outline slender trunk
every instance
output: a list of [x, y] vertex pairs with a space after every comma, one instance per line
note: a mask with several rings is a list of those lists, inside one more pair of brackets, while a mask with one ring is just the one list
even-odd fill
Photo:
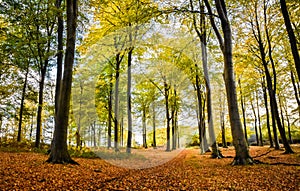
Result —
[[112, 74], [110, 76], [109, 92], [108, 109], [108, 129], [107, 133], [108, 133], [107, 139], [108, 143], [107, 141], [107, 147], [110, 148], [111, 148], [111, 142], [112, 134], [111, 136], [112, 126], [112, 101], [113, 91]]
[[156, 143], [156, 114], [155, 107], [155, 103], [153, 100], [152, 107], [152, 113], [153, 111], [152, 118], [153, 116], [152, 120], [154, 121], [152, 121], [153, 125], [153, 147], [155, 150], [157, 146]]
[[176, 95], [176, 91], [174, 88], [174, 95], [172, 97], [171, 103], [172, 101], [171, 108], [171, 123], [172, 139], [172, 150], [175, 150], [176, 148], [176, 143], [175, 128], [175, 113], [176, 101], [176, 97], [175, 99]]
[[268, 67], [268, 62], [267, 64], [266, 57], [265, 48], [263, 43], [261, 34], [260, 27], [257, 14], [257, 2], [255, 5], [255, 24], [256, 22], [257, 35], [254, 31], [254, 27], [252, 22], [252, 30], [258, 44], [261, 57], [261, 60], [263, 65], [267, 83], [267, 87], [270, 99], [270, 103], [272, 119], [272, 123], [274, 138], [275, 145], [275, 149], [279, 149], [280, 148], [279, 145], [278, 137], [276, 127], [276, 113], [278, 114], [278, 110], [276, 111], [274, 104], [277, 104], [275, 99], [275, 95], [273, 87], [272, 80]]
[[[41, 133], [42, 123], [42, 117], [43, 103], [44, 85], [46, 74], [46, 67], [44, 67], [42, 71], [41, 72], [41, 78], [39, 84], [39, 92], [38, 103], [37, 120], [36, 136], [35, 145], [36, 148], [39, 148], [40, 144]], [[45, 66], [48, 66], [46, 64], [45, 62]], [[48, 62], [47, 60], [46, 62]]]
[[165, 100], [166, 114], [167, 130], [166, 128], [167, 140], [167, 146], [166, 151], [171, 151], [170, 146], [170, 122], [169, 105], [169, 93], [170, 87], [167, 83], [165, 75], [163, 78], [164, 82], [164, 92]]
[[259, 139], [258, 136], [257, 121], [257, 117], [253, 103], [252, 99], [251, 101], [251, 106], [253, 111], [254, 119], [254, 124], [255, 132], [256, 140], [256, 144], [257, 146], [260, 145]]
[[115, 115], [114, 124], [114, 146], [115, 152], [118, 152], [119, 150], [118, 146], [119, 136], [118, 138], [119, 132], [119, 98], [119, 85], [120, 65], [121, 63], [120, 54], [119, 52], [116, 56], [116, 72], [115, 81], [116, 79], [115, 86], [115, 104], [114, 111]]
[[96, 147], [97, 146], [96, 141], [96, 121], [94, 121], [92, 125], [93, 133], [93, 146]]
[[[215, 158], [220, 158], [221, 156], [219, 155], [218, 148], [216, 141], [215, 133], [214, 128], [213, 119], [211, 95], [211, 89], [209, 76], [208, 72], [207, 55], [207, 51], [206, 26], [206, 22], [204, 14], [202, 14], [200, 20], [201, 33], [200, 38], [201, 44], [202, 62], [204, 74], [206, 90], [207, 90], [207, 95], [206, 93], [207, 99], [207, 106], [206, 104], [208, 117], [207, 119], [208, 121], [208, 125], [210, 140], [210, 144], [212, 148], [212, 157]], [[200, 5], [200, 11], [204, 13], [204, 5]]]
[[[126, 151], [127, 153], [131, 153], [132, 141], [132, 122], [131, 105], [131, 71], [132, 56], [133, 48], [131, 48], [128, 53], [128, 62], [127, 85], [127, 106], [128, 128], [127, 143], [127, 147]], [[131, 35], [130, 36], [131, 38]]]
[[121, 120], [120, 129], [121, 127], [120, 132], [121, 130], [120, 135], [120, 140], [122, 148], [124, 145], [124, 117], [122, 112]]
[[[281, 137], [283, 143], [285, 148], [285, 152], [288, 153], [293, 153], [293, 151], [290, 146], [287, 140], [285, 131], [283, 125], [280, 120], [280, 118], [278, 112], [278, 108], [276, 98], [276, 83], [277, 85], [276, 79], [276, 75], [275, 64], [272, 57], [271, 41], [269, 36], [268, 29], [266, 26], [266, 35], [269, 47], [269, 55], [272, 66], [273, 71], [274, 83], [274, 88], [272, 94], [271, 94], [273, 98], [273, 103], [276, 105], [273, 105], [275, 113], [275, 116], [277, 124]], [[292, 29], [288, 14], [286, 7], [285, 0], [280, 0], [281, 8], [282, 11], [289, 36], [293, 55], [294, 57], [296, 67], [298, 74], [299, 80], [300, 78], [300, 61], [299, 54], [297, 49], [296, 40]], [[266, 4], [264, 1], [264, 6], [265, 24], [267, 24], [266, 21]], [[295, 40], [292, 44], [291, 40]]]
[[23, 116], [24, 104], [26, 92], [28, 77], [29, 70], [29, 66], [27, 66], [25, 76], [22, 92], [21, 104], [20, 106], [19, 119], [18, 130], [17, 141], [20, 142], [22, 138], [22, 124]]
[[246, 120], [245, 109], [243, 96], [241, 82], [239, 77], [238, 83], [240, 88], [240, 95], [241, 99], [240, 97], [242, 111], [243, 117], [243, 121], [244, 131], [246, 142], [248, 143], [247, 127]]
[[175, 149], [178, 148], [179, 148], [179, 136], [178, 121], [178, 108], [176, 108], [175, 115], [175, 125], [174, 123], [175, 127], [175, 139], [174, 137], [175, 141], [174, 139], [175, 143]]
[[[196, 109], [198, 121], [198, 127], [199, 139], [201, 151], [202, 155], [203, 154], [207, 151], [206, 150], [204, 146], [204, 134], [203, 129], [204, 131], [203, 125], [202, 118], [203, 120], [202, 105], [202, 99], [200, 85], [199, 75], [197, 73], [196, 75], [196, 82], [195, 87], [196, 85], [197, 101], [198, 105], [197, 103], [198, 108]], [[196, 67], [198, 68], [197, 64]]]
[[262, 129], [261, 124], [260, 113], [259, 100], [258, 93], [256, 90], [256, 102], [257, 112], [258, 126], [259, 132], [260, 146], [263, 146], [263, 142]]
[[300, 80], [300, 58], [297, 46], [297, 41], [292, 27], [288, 11], [285, 0], [280, 0], [281, 9], [285, 23], [286, 28], [289, 38], [289, 40], [293, 56], [295, 64], [296, 69], [298, 76], [299, 82]]
[[81, 142], [81, 137], [80, 133], [81, 129], [81, 125], [82, 111], [82, 104], [83, 88], [83, 83], [84, 82], [80, 81], [80, 93], [79, 108], [79, 116], [78, 121], [77, 130], [75, 134], [76, 134], [76, 146], [77, 148], [81, 148], [82, 147]]
[[268, 104], [267, 94], [266, 87], [264, 82], [264, 78], [262, 81], [262, 85], [263, 93], [264, 101], [266, 112], [267, 127], [269, 140], [270, 144], [270, 148], [273, 148], [274, 146], [273, 142], [272, 137], [270, 126], [270, 120]]
[[202, 111], [202, 117], [200, 121], [201, 121], [201, 125], [202, 129], [201, 130], [203, 143], [204, 153], [206, 152], [210, 152], [209, 146], [208, 144], [206, 130], [205, 115], [205, 110], [206, 100], [204, 99], [204, 95], [202, 98], [203, 102]]
[[228, 148], [226, 140], [226, 133], [225, 128], [224, 117], [224, 113], [222, 110], [220, 118], [221, 120], [221, 124], [222, 138], [222, 147], [224, 148]]
[[142, 112], [142, 120], [143, 132], [142, 136], [143, 134], [143, 147], [146, 148], [147, 148], [147, 144], [146, 133], [147, 133], [146, 128], [146, 107], [144, 104]]

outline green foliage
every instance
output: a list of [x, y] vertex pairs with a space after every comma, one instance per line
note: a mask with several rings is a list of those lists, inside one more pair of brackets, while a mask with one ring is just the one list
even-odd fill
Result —
[[98, 158], [98, 157], [90, 148], [84, 147], [82, 148], [78, 147], [72, 146], [68, 148], [68, 151], [71, 157], [88, 158]]
[[34, 142], [29, 141], [24, 139], [23, 141], [19, 142], [13, 139], [2, 139], [0, 143], [0, 151], [7, 152], [29, 152], [42, 153], [46, 153], [49, 148], [49, 145], [47, 144], [41, 144], [40, 148], [33, 148], [34, 146]]

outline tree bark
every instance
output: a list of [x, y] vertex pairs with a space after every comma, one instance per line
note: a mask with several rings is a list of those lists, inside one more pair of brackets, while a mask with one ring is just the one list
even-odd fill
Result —
[[256, 144], [257, 146], [261, 144], [260, 143], [258, 136], [259, 137], [258, 133], [257, 122], [257, 117], [253, 103], [253, 100], [251, 100], [251, 106], [253, 111], [254, 119], [254, 124], [255, 132], [256, 140]]
[[[235, 82], [234, 71], [232, 57], [232, 36], [230, 24], [228, 19], [227, 14], [226, 6], [224, 0], [215, 0], [217, 11], [220, 18], [223, 32], [224, 44], [224, 49], [222, 49], [223, 54], [224, 58], [224, 77], [227, 96], [228, 104], [228, 108], [233, 140], [233, 143], [236, 151], [236, 155], [234, 160], [232, 164], [234, 165], [243, 164], [241, 165], [247, 164], [251, 164], [254, 162], [250, 156], [247, 142], [246, 142], [241, 122], [238, 110], [238, 106], [237, 99]], [[220, 46], [222, 48], [221, 43]]]
[[142, 112], [142, 123], [143, 135], [142, 133], [143, 139], [143, 147], [146, 148], [147, 148], [147, 139], [146, 135], [147, 136], [146, 117], [146, 107], [145, 105], [141, 106], [143, 107]]
[[38, 148], [39, 148], [40, 144], [41, 132], [42, 119], [43, 101], [44, 89], [44, 85], [46, 74], [46, 70], [48, 63], [48, 61], [45, 61], [45, 64], [42, 70], [41, 71], [41, 76], [39, 84], [39, 90], [38, 103], [37, 120], [36, 134], [35, 147]]
[[115, 81], [116, 79], [115, 86], [115, 103], [114, 112], [115, 116], [114, 121], [114, 146], [115, 152], [119, 152], [118, 143], [119, 145], [119, 140], [118, 136], [119, 132], [119, 84], [120, 66], [121, 62], [120, 53], [117, 53], [116, 58], [116, 72]]
[[[127, 153], [131, 153], [132, 141], [132, 121], [131, 104], [131, 69], [132, 57], [133, 47], [129, 49], [128, 56], [128, 71], [127, 76], [128, 74], [127, 81], [127, 105], [128, 129], [127, 143], [127, 147], [126, 151]], [[130, 36], [131, 38], [131, 33]]]
[[170, 87], [167, 83], [165, 75], [163, 78], [164, 82], [164, 91], [165, 101], [166, 117], [167, 126], [166, 130], [167, 138], [167, 146], [166, 151], [171, 151], [170, 146], [170, 122], [169, 105], [169, 93]]
[[263, 95], [265, 108], [266, 110], [266, 115], [268, 134], [269, 139], [270, 143], [270, 148], [273, 148], [274, 146], [273, 142], [272, 137], [270, 126], [270, 120], [268, 104], [267, 94], [266, 87], [264, 82], [265, 80], [263, 79], [261, 83], [262, 83]]
[[299, 82], [300, 80], [300, 58], [297, 46], [297, 41], [292, 27], [290, 19], [285, 0], [280, 0], [281, 9], [283, 16], [287, 32], [289, 37], [289, 41], [290, 43], [293, 56], [295, 64], [296, 69], [298, 76]]
[[259, 132], [260, 146], [261, 146], [265, 145], [263, 143], [262, 128], [261, 125], [260, 113], [259, 100], [258, 93], [256, 90], [256, 102], [257, 112], [258, 126]]
[[63, 57], [63, 36], [64, 24], [62, 10], [61, 6], [62, 2], [62, 0], [56, 0], [56, 8], [58, 9], [57, 24], [57, 41], [58, 45], [57, 50], [57, 67], [56, 80], [55, 99], [55, 116], [58, 112], [59, 98], [60, 92], [62, 75]]
[[244, 130], [245, 138], [248, 145], [248, 141], [247, 128], [246, 120], [245, 109], [243, 96], [241, 83], [240, 81], [240, 77], [238, 81], [238, 82], [240, 89], [240, 95], [241, 99], [240, 97], [242, 111], [243, 117], [243, 122]]
[[113, 90], [113, 86], [112, 79], [113, 77], [111, 72], [110, 76], [109, 91], [108, 109], [108, 133], [107, 142], [108, 140], [107, 147], [110, 148], [111, 148], [111, 142], [112, 134], [111, 136], [112, 126], [112, 102]]
[[153, 115], [152, 113], [152, 118], [153, 122], [152, 120], [153, 126], [153, 148], [155, 149], [157, 148], [156, 141], [156, 116], [155, 105], [155, 101], [153, 101], [152, 104], [152, 109]]
[[75, 53], [76, 32], [77, 20], [77, 0], [67, 0], [66, 4], [67, 6], [67, 39], [66, 46], [65, 61], [63, 79], [61, 88], [65, 91], [60, 93], [59, 100], [59, 104], [56, 123], [55, 126], [54, 136], [50, 156], [47, 161], [53, 163], [66, 163], [79, 164], [72, 160], [68, 152], [67, 145], [67, 137], [68, 125], [70, 106], [71, 95], [72, 81], [73, 68]]
[[[26, 70], [24, 82], [22, 91], [22, 95], [20, 108], [19, 115], [19, 120], [18, 129], [17, 142], [21, 142], [22, 136], [22, 126], [23, 116], [24, 104], [26, 91], [28, 79], [29, 67], [29, 65], [27, 65], [26, 68]], [[1, 130], [1, 125], [0, 128]]]

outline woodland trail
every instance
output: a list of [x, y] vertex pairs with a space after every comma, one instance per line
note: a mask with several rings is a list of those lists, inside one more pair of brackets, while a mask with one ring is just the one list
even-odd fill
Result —
[[[199, 155], [199, 149], [185, 149], [174, 158], [164, 164], [150, 168], [140, 169], [128, 169], [115, 166], [101, 159], [92, 159], [74, 158], [81, 165], [53, 165], [44, 162], [48, 157], [42, 154], [21, 152], [21, 153], [0, 152], [0, 190], [300, 190], [300, 146], [297, 145], [292, 147], [297, 153], [290, 155], [284, 155], [282, 150], [276, 151], [267, 147], [250, 147], [250, 153], [255, 159], [265, 163], [248, 166], [230, 166], [232, 158], [216, 159], [211, 159], [209, 153], [204, 155]], [[234, 156], [234, 148], [222, 149], [223, 156]]]

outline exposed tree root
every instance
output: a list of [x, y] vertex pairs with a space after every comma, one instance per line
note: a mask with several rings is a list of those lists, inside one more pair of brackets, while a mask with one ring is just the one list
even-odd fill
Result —
[[78, 163], [71, 158], [69, 154], [64, 154], [56, 156], [53, 156], [53, 153], [50, 153], [50, 155], [48, 159], [47, 158], [46, 162], [54, 164], [68, 164], [79, 165], [79, 163]]
[[214, 153], [214, 151], [211, 155], [211, 158], [218, 159], [224, 158], [224, 157], [219, 149], [218, 148], [217, 153]]
[[271, 152], [273, 151], [271, 150], [269, 150], [269, 151], [260, 155], [254, 157], [252, 158], [256, 158], [264, 156], [270, 153]]
[[235, 157], [233, 162], [230, 164], [234, 166], [235, 165], [253, 165], [254, 163], [253, 159], [251, 157], [243, 158], [239, 157]]
[[257, 160], [254, 160], [254, 163], [257, 164], [272, 165], [277, 165], [292, 166], [300, 166], [300, 164], [286, 163], [281, 162], [273, 163], [268, 163]]

